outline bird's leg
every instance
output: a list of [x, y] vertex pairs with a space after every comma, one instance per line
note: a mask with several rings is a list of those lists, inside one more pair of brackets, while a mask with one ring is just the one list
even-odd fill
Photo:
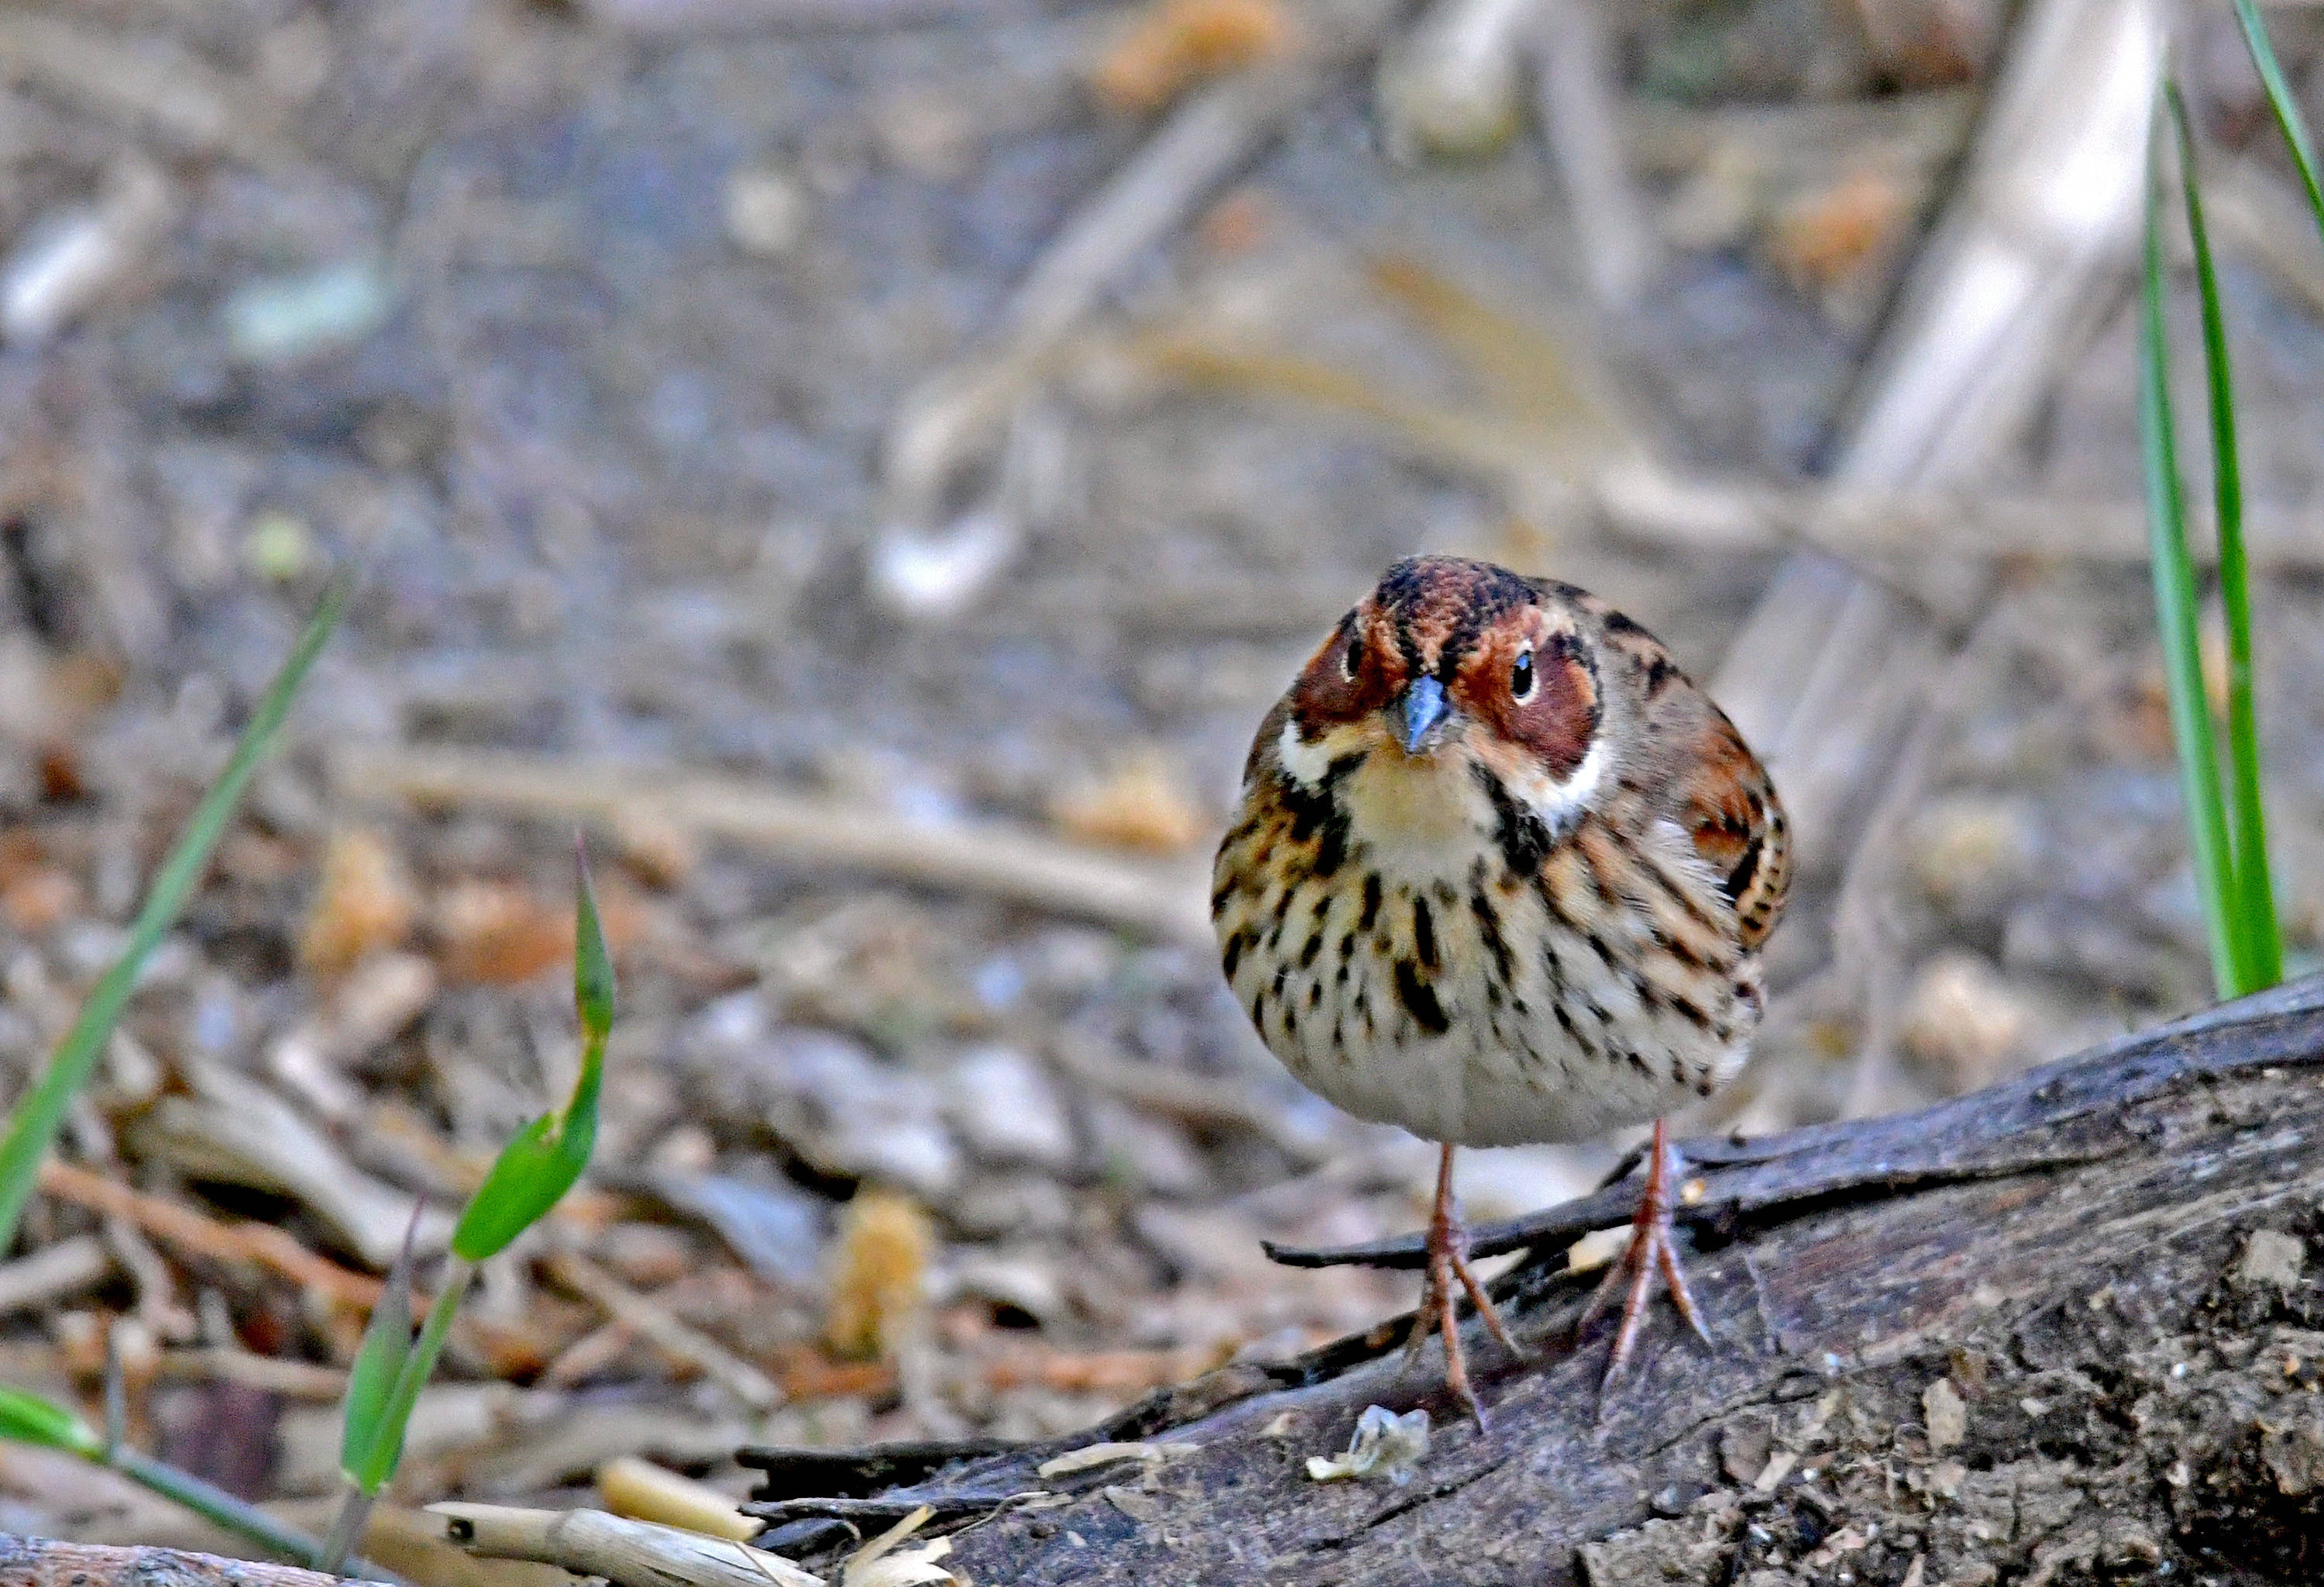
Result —
[[1482, 1431], [1486, 1416], [1469, 1383], [1458, 1328], [1456, 1281], [1494, 1337], [1513, 1357], [1520, 1356], [1487, 1292], [1468, 1264], [1468, 1236], [1452, 1192], [1453, 1144], [1442, 1145], [1435, 1197], [1426, 1237], [1426, 1277], [1423, 1300], [1407, 1344], [1405, 1364], [1408, 1370], [1432, 1330], [1441, 1333], [1445, 1348], [1447, 1388], [1470, 1411]]
[[1673, 1181], [1676, 1176], [1674, 1154], [1669, 1147], [1665, 1122], [1658, 1118], [1655, 1122], [1645, 1185], [1628, 1247], [1592, 1295], [1575, 1330], [1577, 1344], [1627, 1275], [1629, 1285], [1600, 1390], [1610, 1386], [1624, 1366], [1634, 1344], [1648, 1297], [1653, 1275], [1659, 1270], [1679, 1312], [1706, 1344], [1711, 1342], [1679, 1263], [1672, 1231]]

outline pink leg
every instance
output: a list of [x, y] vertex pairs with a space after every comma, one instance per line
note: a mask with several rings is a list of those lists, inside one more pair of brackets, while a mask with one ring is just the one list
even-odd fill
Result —
[[1627, 1275], [1629, 1282], [1600, 1393], [1611, 1386], [1630, 1355], [1646, 1307], [1654, 1274], [1659, 1269], [1677, 1309], [1705, 1343], [1711, 1342], [1677, 1258], [1672, 1230], [1673, 1166], [1665, 1121], [1655, 1121], [1645, 1185], [1630, 1241], [1623, 1255], [1610, 1269], [1585, 1307], [1576, 1330], [1577, 1344]]
[[1464, 1292], [1495, 1339], [1514, 1357], [1521, 1356], [1487, 1293], [1469, 1266], [1467, 1237], [1452, 1192], [1453, 1144], [1442, 1145], [1435, 1197], [1426, 1239], [1426, 1281], [1422, 1303], [1406, 1351], [1406, 1366], [1416, 1358], [1432, 1330], [1442, 1334], [1446, 1352], [1446, 1386], [1469, 1410], [1482, 1431], [1486, 1426], [1486, 1416], [1469, 1383], [1456, 1316], [1457, 1293]]

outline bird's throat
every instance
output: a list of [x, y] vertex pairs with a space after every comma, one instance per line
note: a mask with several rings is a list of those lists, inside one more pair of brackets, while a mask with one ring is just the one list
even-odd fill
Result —
[[1460, 748], [1449, 746], [1429, 754], [1410, 757], [1392, 751], [1371, 754], [1338, 790], [1351, 832], [1372, 848], [1391, 869], [1411, 878], [1465, 877], [1491, 826], [1492, 814], [1468, 769], [1469, 758]]

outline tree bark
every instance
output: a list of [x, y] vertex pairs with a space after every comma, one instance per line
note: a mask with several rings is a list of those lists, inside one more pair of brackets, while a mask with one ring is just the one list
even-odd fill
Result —
[[[1475, 1327], [1464, 1337], [1492, 1426], [1482, 1434], [1445, 1400], [1436, 1346], [1409, 1379], [1397, 1372], [1406, 1317], [1283, 1367], [1235, 1366], [1154, 1398], [1082, 1437], [1021, 1448], [862, 1452], [745, 1452], [769, 1472], [757, 1511], [777, 1525], [770, 1542], [805, 1541], [816, 1516], [844, 1516], [867, 1531], [925, 1502], [963, 1532], [948, 1564], [976, 1583], [1545, 1583], [1907, 1587], [2145, 1580], [2284, 1584], [2324, 1580], [2324, 1303], [2312, 1242], [2324, 1233], [2324, 980], [2312, 980], [2120, 1042], [1919, 1113], [1687, 1148], [1691, 1278], [1716, 1342], [1706, 1349], [1660, 1303], [1627, 1377], [1601, 1400], [1606, 1324], [1577, 1349], [1570, 1338], [1588, 1282], [1563, 1271], [1563, 1248], [1581, 1232], [1621, 1223], [1637, 1195], [1634, 1182], [1480, 1236], [1480, 1248], [1531, 1251], [1495, 1288], [1530, 1359], [1512, 1364]], [[1362, 1409], [1426, 1407], [1434, 1443], [1406, 1483], [1312, 1481], [1305, 1458], [1343, 1449]], [[1102, 1438], [1180, 1447], [1044, 1481], [1040, 1462]], [[1283, 1259], [1416, 1264], [1414, 1241]]]
[[339, 1577], [291, 1565], [248, 1561], [164, 1548], [88, 1545], [0, 1533], [0, 1587], [342, 1587]]

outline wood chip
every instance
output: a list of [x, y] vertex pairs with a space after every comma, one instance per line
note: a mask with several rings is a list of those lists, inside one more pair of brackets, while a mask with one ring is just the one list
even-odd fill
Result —
[[83, 1233], [39, 1250], [0, 1267], [0, 1316], [39, 1308], [102, 1282], [113, 1271], [114, 1259], [98, 1236]]
[[716, 1489], [634, 1456], [622, 1456], [602, 1466], [595, 1476], [599, 1495], [607, 1510], [617, 1516], [670, 1526], [737, 1542], [747, 1542], [761, 1529], [762, 1523], [742, 1513], [732, 1499]]
[[1166, 1444], [1145, 1442], [1110, 1441], [1094, 1444], [1056, 1457], [1038, 1465], [1037, 1474], [1047, 1481], [1126, 1460], [1157, 1463], [1173, 1454], [1191, 1453], [1199, 1446], [1188, 1444]]
[[1153, 1523], [1161, 1519], [1164, 1510], [1161, 1502], [1153, 1496], [1136, 1490], [1111, 1485], [1102, 1490], [1104, 1498], [1117, 1509], [1132, 1519], [1144, 1523]]

